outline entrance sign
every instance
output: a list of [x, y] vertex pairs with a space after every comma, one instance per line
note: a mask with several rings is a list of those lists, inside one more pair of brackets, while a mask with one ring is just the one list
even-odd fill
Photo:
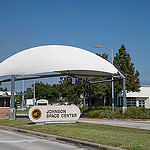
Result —
[[34, 122], [37, 123], [64, 123], [75, 122], [79, 119], [80, 115], [80, 110], [76, 105], [72, 105], [64, 106], [65, 105], [57, 106], [53, 106], [50, 105], [46, 106], [34, 106], [30, 108], [29, 113], [29, 119]]

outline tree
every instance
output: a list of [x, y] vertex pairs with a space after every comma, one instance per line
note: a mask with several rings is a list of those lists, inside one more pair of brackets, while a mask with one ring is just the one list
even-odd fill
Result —
[[15, 95], [15, 99], [17, 103], [21, 104], [22, 100], [22, 99], [21, 95], [17, 95], [16, 97]]
[[98, 53], [95, 55], [97, 55], [103, 58], [108, 61], [108, 54], [104, 53], [102, 54]]
[[32, 99], [33, 97], [33, 89], [31, 88], [27, 88], [25, 92], [25, 99]]
[[[106, 88], [108, 92], [108, 90], [110, 85], [110, 83], [96, 83], [98, 84], [94, 84], [92, 85], [93, 89], [93, 93], [94, 95], [99, 97], [100, 98], [104, 98], [102, 97], [106, 96], [107, 92], [106, 94]], [[102, 54], [98, 53], [95, 55], [97, 55], [103, 58], [108, 61], [108, 54], [104, 53]], [[107, 78], [103, 77], [98, 77], [96, 78], [95, 78], [91, 81], [100, 81], [107, 80]]]
[[[126, 90], [129, 91], [136, 92], [134, 91], [139, 91], [140, 85], [140, 81], [139, 77], [140, 73], [135, 69], [134, 65], [135, 64], [131, 62], [131, 58], [129, 53], [127, 53], [127, 51], [124, 45], [121, 45], [121, 47], [118, 52], [114, 58], [114, 64], [117, 69], [125, 76], [126, 80]], [[122, 89], [122, 85], [121, 80], [120, 82], [116, 82], [115, 85], [115, 90], [116, 92], [120, 92]]]
[[80, 80], [74, 84], [72, 84], [67, 81], [65, 81], [61, 82], [60, 87], [61, 85], [62, 97], [63, 99], [64, 97], [66, 101], [73, 103], [77, 105], [81, 103], [82, 102], [81, 97], [82, 96], [86, 97], [88, 92], [88, 84], [85, 83], [85, 81], [84, 83], [80, 77]]
[[53, 84], [55, 85], [51, 85], [47, 83], [37, 82], [35, 85], [35, 89], [36, 97], [37, 101], [39, 99], [45, 99], [49, 100], [50, 104], [51, 103], [58, 100], [59, 98], [59, 94], [60, 96], [59, 91], [59, 85]]
[[[111, 83], [109, 82], [105, 82], [107, 83], [102, 83], [92, 84], [92, 90], [93, 96], [98, 98], [99, 100], [103, 100], [104, 97], [106, 97], [107, 101], [109, 101], [109, 97], [111, 96]], [[95, 55], [97, 55], [103, 58], [108, 61], [109, 61], [108, 58], [108, 54], [104, 53], [102, 54], [98, 53]], [[105, 77], [98, 77], [96, 78], [95, 78], [91, 81], [100, 81], [107, 80], [107, 78]], [[106, 102], [108, 103], [110, 102]]]
[[4, 88], [0, 87], [0, 91], [4, 91], [2, 92], [8, 91], [7, 87]]

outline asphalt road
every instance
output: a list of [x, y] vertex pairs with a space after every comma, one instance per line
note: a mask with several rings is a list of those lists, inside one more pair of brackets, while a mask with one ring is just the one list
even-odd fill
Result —
[[41, 139], [24, 135], [18, 133], [2, 130], [0, 130], [0, 150], [86, 150], [85, 148], [81, 148], [71, 145], [69, 145], [65, 143], [61, 143], [53, 141], [45, 140], [46, 139]]
[[130, 120], [132, 121], [122, 120], [112, 120], [96, 119], [81, 118], [77, 121], [79, 122], [86, 123], [101, 124], [109, 125], [114, 126], [126, 127], [131, 128], [136, 128], [141, 129], [150, 130], [150, 121], [134, 121]]

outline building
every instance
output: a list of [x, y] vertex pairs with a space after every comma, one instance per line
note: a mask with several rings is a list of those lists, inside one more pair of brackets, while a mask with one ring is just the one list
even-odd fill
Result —
[[9, 115], [10, 101], [11, 92], [9, 91], [4, 91], [6, 92], [0, 91], [0, 119], [9, 119]]
[[0, 91], [0, 107], [10, 107], [10, 100], [11, 92], [9, 91], [4, 91], [6, 92]]
[[35, 105], [36, 104], [36, 100], [34, 98], [32, 99], [26, 99], [26, 107], [30, 107]]
[[[130, 92], [126, 93], [127, 102], [127, 106], [133, 106], [142, 107], [149, 108], [150, 110], [150, 86], [142, 86], [141, 85], [140, 90], [139, 92]], [[118, 106], [122, 106], [123, 104], [122, 95], [123, 95], [121, 92], [119, 95], [118, 93], [117, 104]]]
[[[0, 119], [9, 119], [11, 114], [10, 111], [10, 101], [11, 93], [12, 92], [8, 91], [3, 92], [5, 91], [0, 91]], [[16, 93], [13, 94], [16, 95]]]

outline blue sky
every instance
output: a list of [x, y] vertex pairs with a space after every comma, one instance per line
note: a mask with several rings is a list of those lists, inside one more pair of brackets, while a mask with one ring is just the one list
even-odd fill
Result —
[[[150, 10], [149, 8], [150, 4], [149, 0], [76, 0], [0, 0], [0, 53], [1, 51], [0, 61], [4, 60], [8, 57], [25, 49], [41, 45], [56, 44], [73, 46], [82, 48], [95, 53], [100, 52], [102, 53], [107, 52], [111, 56], [110, 52], [105, 49], [98, 49], [91, 46], [96, 45], [104, 45], [109, 48], [114, 50], [114, 54], [116, 53], [122, 44], [124, 44], [132, 58], [132, 62], [134, 63], [136, 68], [140, 73], [141, 84], [150, 84], [150, 68], [149, 66], [150, 62], [149, 58], [150, 58]], [[57, 80], [52, 78], [47, 81], [51, 83]], [[25, 81], [26, 88], [32, 81]], [[22, 83], [18, 82], [16, 88], [19, 89]], [[7, 86], [9, 84], [3, 84], [3, 86]]]

